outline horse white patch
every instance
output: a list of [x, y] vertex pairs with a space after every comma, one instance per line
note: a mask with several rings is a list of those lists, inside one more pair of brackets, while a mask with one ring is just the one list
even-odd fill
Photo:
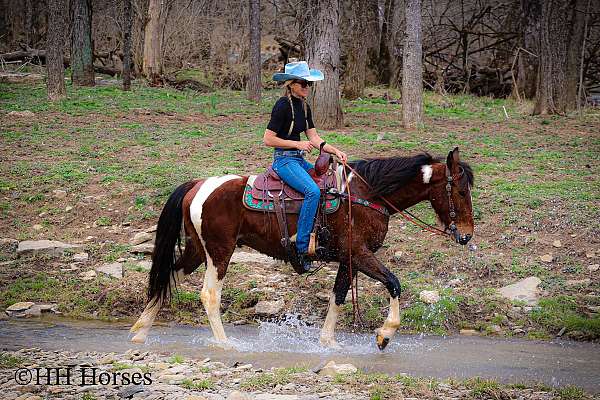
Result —
[[423, 175], [423, 181], [426, 185], [427, 184], [429, 183], [432, 176], [433, 171], [431, 165], [423, 165], [421, 169], [421, 171]]
[[327, 315], [321, 332], [320, 339], [321, 344], [325, 346], [330, 346], [335, 345], [335, 328], [340, 311], [340, 306], [336, 305], [335, 300], [335, 293], [331, 293]]
[[341, 191], [342, 193], [345, 192], [346, 188], [346, 184], [348, 184], [349, 185], [351, 181], [354, 176], [354, 173], [352, 172], [348, 175], [347, 180], [342, 177]]
[[202, 185], [196, 194], [190, 206], [190, 217], [203, 246], [206, 254], [207, 252], [205, 246], [205, 242], [201, 234], [202, 216], [203, 206], [208, 197], [220, 186], [228, 181], [235, 179], [241, 179], [241, 177], [237, 175], [225, 175], [227, 176], [213, 177], [208, 178]]

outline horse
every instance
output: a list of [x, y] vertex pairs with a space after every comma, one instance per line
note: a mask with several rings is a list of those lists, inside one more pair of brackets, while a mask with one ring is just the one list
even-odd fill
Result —
[[[445, 162], [426, 153], [409, 156], [364, 159], [350, 162], [337, 168], [347, 175], [340, 191], [352, 196], [342, 196], [338, 211], [327, 216], [330, 234], [328, 249], [330, 260], [339, 263], [325, 321], [320, 334], [320, 344], [330, 348], [340, 348], [335, 338], [335, 325], [349, 289], [358, 271], [382, 283], [389, 293], [390, 299], [389, 313], [382, 326], [376, 330], [376, 343], [380, 350], [384, 350], [400, 326], [399, 298], [401, 286], [398, 278], [375, 257], [375, 253], [382, 245], [387, 234], [390, 216], [425, 200], [429, 201], [444, 232], [455, 242], [464, 245], [472, 238], [474, 227], [471, 193], [474, 178], [471, 167], [459, 159], [459, 151], [457, 147], [449, 152]], [[161, 306], [168, 300], [172, 289], [201, 264], [207, 265], [200, 296], [217, 346], [230, 349], [220, 316], [221, 292], [229, 261], [236, 247], [244, 245], [277, 259], [288, 260], [288, 254], [282, 243], [275, 214], [249, 210], [242, 205], [242, 198], [249, 176], [225, 175], [189, 181], [178, 186], [167, 200], [159, 218], [147, 292], [148, 302], [142, 314], [130, 330], [133, 342], [144, 343]], [[297, 215], [288, 214], [289, 232], [296, 232]], [[181, 225], [185, 231], [185, 247], [181, 250]], [[347, 234], [351, 228], [351, 243]], [[351, 212], [351, 224], [348, 216]]]

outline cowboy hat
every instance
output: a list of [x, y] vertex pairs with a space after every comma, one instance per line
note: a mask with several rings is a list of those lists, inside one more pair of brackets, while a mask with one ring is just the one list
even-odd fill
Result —
[[296, 62], [291, 62], [285, 65], [285, 73], [275, 73], [273, 76], [273, 80], [278, 82], [296, 79], [299, 79], [309, 81], [319, 81], [324, 79], [324, 76], [322, 72], [316, 69], [310, 69], [306, 61], [300, 61]]

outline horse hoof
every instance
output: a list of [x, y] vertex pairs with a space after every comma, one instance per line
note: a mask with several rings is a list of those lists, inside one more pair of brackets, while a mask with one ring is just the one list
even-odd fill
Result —
[[342, 347], [337, 341], [333, 339], [334, 340], [321, 339], [320, 342], [323, 347], [334, 350], [340, 350]]
[[138, 333], [138, 334], [134, 336], [131, 340], [131, 342], [140, 344], [144, 344], [146, 340], [147, 336], [146, 334], [142, 333]]
[[223, 350], [228, 351], [233, 350], [234, 348], [230, 343], [229, 341], [215, 341], [210, 344], [210, 346]]
[[379, 334], [377, 334], [376, 338], [376, 342], [379, 349], [379, 350], [383, 351], [389, 343], [390, 339], [389, 337], [385, 337]]

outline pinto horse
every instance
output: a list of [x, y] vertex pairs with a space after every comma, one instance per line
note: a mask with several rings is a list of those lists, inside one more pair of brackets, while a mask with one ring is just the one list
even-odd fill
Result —
[[[345, 166], [347, 186], [342, 184], [342, 191], [367, 201], [360, 203], [348, 200], [349, 196], [341, 197], [340, 209], [326, 218], [331, 235], [328, 246], [330, 261], [340, 262], [320, 340], [325, 347], [338, 347], [334, 331], [340, 308], [358, 271], [382, 283], [390, 294], [389, 314], [382, 327], [376, 330], [376, 343], [382, 351], [400, 326], [399, 294], [400, 284], [398, 278], [373, 255], [382, 245], [388, 229], [390, 215], [428, 199], [448, 236], [458, 243], [465, 245], [472, 236], [474, 227], [470, 190], [473, 183], [473, 173], [469, 165], [459, 160], [459, 152], [456, 148], [449, 152], [445, 163], [425, 153], [410, 157], [379, 158], [354, 161]], [[148, 304], [139, 319], [131, 328], [133, 342], [143, 343], [162, 305], [167, 301], [172, 289], [203, 262], [207, 265], [201, 292], [201, 300], [206, 311], [214, 337], [219, 345], [228, 346], [220, 315], [221, 292], [230, 259], [236, 246], [245, 245], [274, 258], [286, 260], [288, 256], [282, 244], [276, 214], [249, 210], [242, 205], [242, 198], [249, 176], [227, 175], [185, 182], [172, 193], [163, 209], [158, 222], [152, 265], [149, 275]], [[290, 232], [296, 232], [297, 215], [289, 214], [288, 221]], [[185, 248], [176, 255], [176, 248], [181, 243], [181, 223], [185, 230]], [[351, 244], [348, 235], [348, 211], [352, 216]], [[379, 204], [379, 208], [366, 206], [368, 202]], [[392, 208], [388, 212], [380, 212], [387, 205]]]

